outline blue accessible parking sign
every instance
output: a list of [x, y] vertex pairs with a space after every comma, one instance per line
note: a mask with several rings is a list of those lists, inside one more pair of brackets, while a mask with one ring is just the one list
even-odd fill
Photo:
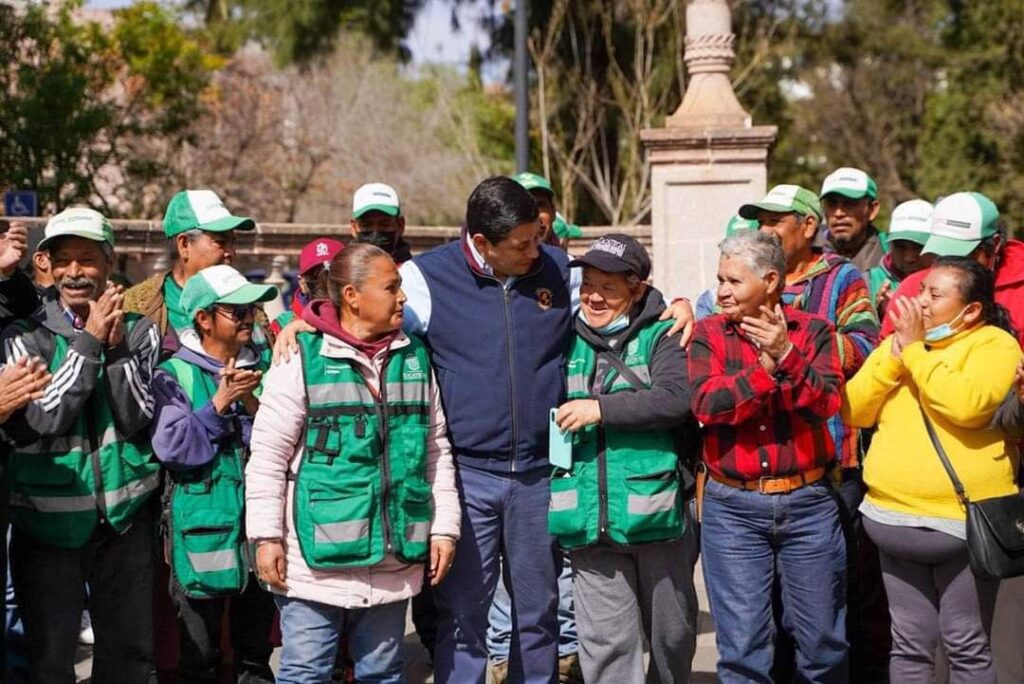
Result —
[[38, 200], [36, 191], [26, 190], [18, 190], [4, 192], [4, 203], [5, 215], [10, 217], [19, 216], [32, 217], [38, 215]]

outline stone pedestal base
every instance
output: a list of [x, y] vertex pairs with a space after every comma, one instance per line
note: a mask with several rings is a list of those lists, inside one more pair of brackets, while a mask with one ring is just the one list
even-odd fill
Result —
[[776, 137], [777, 129], [774, 125], [736, 128], [664, 128], [644, 130], [641, 134], [651, 164], [653, 269], [654, 285], [669, 298], [683, 296], [693, 300], [705, 289], [715, 284], [718, 259], [717, 244], [723, 239], [726, 224], [742, 204], [761, 199], [766, 192], [767, 178], [766, 163], [769, 149]]

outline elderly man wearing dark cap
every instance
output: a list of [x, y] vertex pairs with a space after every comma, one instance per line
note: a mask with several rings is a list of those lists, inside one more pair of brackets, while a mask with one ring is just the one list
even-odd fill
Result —
[[[651, 266], [645, 247], [626, 235], [610, 234], [595, 241], [585, 255], [569, 264], [583, 269], [580, 300], [567, 367], [568, 400], [558, 408], [556, 420], [562, 431], [574, 433], [571, 464], [562, 463], [552, 478], [548, 529], [571, 554], [581, 665], [588, 684], [652, 681], [687, 682], [695, 647], [697, 602], [693, 581], [696, 545], [692, 524], [687, 521], [680, 460], [694, 455], [676, 440], [677, 429], [694, 424], [690, 408], [691, 391], [686, 368], [686, 355], [670, 322], [659, 320], [666, 307], [662, 294], [647, 284]], [[644, 642], [650, 643], [650, 663], [645, 669], [643, 660]]]

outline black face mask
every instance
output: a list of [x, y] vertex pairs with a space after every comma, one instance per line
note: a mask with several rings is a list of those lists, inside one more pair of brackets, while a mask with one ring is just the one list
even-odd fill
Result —
[[356, 242], [370, 244], [378, 247], [385, 251], [392, 256], [397, 248], [399, 236], [397, 231], [379, 232], [381, 231], [360, 231], [357, 236]]

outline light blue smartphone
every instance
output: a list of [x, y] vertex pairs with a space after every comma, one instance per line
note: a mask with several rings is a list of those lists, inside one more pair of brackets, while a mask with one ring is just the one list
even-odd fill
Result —
[[554, 466], [568, 470], [572, 468], [572, 433], [560, 431], [556, 421], [557, 408], [551, 408], [549, 416], [549, 462]]

